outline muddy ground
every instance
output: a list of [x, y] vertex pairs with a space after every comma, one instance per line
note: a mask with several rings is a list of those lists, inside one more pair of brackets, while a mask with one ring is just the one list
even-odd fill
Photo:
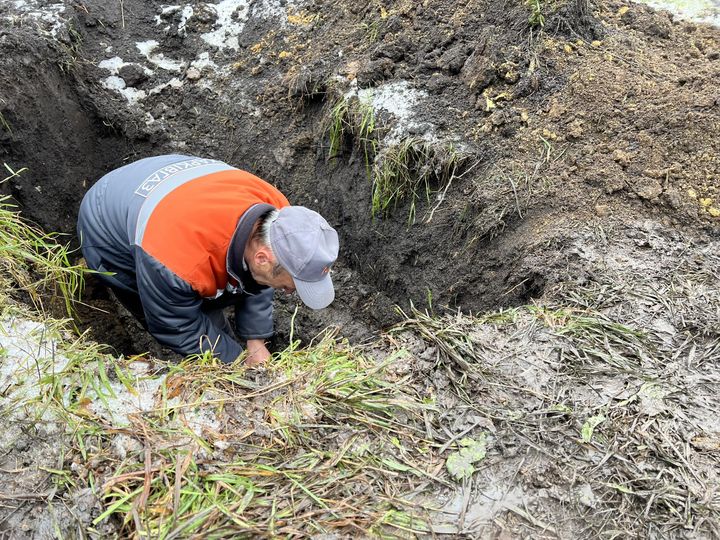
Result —
[[[717, 266], [712, 270], [720, 224], [720, 30], [635, 4], [611, 1], [541, 3], [542, 26], [526, 2], [468, 0], [382, 1], [308, 0], [168, 4], [135, 0], [52, 3], [40, 1], [0, 3], [0, 161], [29, 171], [2, 186], [29, 217], [47, 229], [74, 235], [75, 216], [84, 191], [102, 174], [130, 160], [154, 154], [179, 152], [218, 158], [255, 173], [280, 187], [292, 202], [318, 209], [342, 235], [337, 301], [319, 314], [299, 308], [295, 332], [306, 342], [329, 324], [354, 343], [368, 343], [402, 318], [395, 306], [426, 308], [439, 315], [450, 312], [480, 313], [532, 303], [567, 299], [566, 292], [596, 287], [615, 274], [655, 276], [659, 283], [689, 269], [670, 261], [697, 258], [710, 283], [705, 318], [697, 323], [700, 308], [663, 326], [677, 340], [688, 327], [703, 338], [714, 370], [718, 359], [707, 343], [717, 338]], [[460, 163], [448, 180], [436, 168], [428, 173], [429, 195], [399, 201], [373, 217], [371, 210], [373, 187], [366, 163], [382, 163], [399, 141], [423, 141], [438, 156], [455, 151]], [[127, 356], [149, 351], [166, 356], [113, 302], [106, 291], [90, 284], [85, 299], [106, 312], [85, 311], [83, 320], [94, 336]], [[349, 124], [338, 148], [331, 148], [332, 112], [342, 102], [370, 102], [375, 112], [374, 152]], [[278, 348], [287, 344], [288, 322], [297, 305], [293, 300], [277, 299]], [[631, 313], [640, 309], [627, 288], [613, 300]], [[552, 383], [542, 376], [534, 383], [543, 388]], [[561, 484], [549, 480], [535, 489]]]

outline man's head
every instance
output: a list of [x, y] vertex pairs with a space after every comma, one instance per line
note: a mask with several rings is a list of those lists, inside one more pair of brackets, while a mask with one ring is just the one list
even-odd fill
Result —
[[334, 290], [330, 274], [330, 270], [338, 255], [339, 244], [337, 232], [318, 213], [301, 206], [288, 206], [281, 209], [269, 212], [261, 218], [249, 243], [245, 258], [254, 279], [260, 284], [283, 290], [289, 293], [296, 291], [304, 303], [314, 309], [322, 309], [334, 300]]

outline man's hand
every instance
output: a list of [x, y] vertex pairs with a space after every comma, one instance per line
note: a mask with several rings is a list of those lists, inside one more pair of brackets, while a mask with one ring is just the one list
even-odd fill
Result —
[[248, 354], [245, 360], [245, 365], [249, 367], [254, 367], [263, 364], [268, 361], [271, 355], [266, 346], [264, 340], [260, 339], [249, 339], [247, 342], [247, 350]]

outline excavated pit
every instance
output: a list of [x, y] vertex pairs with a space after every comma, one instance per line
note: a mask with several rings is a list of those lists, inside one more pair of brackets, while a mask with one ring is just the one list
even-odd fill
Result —
[[[317, 156], [315, 145], [306, 145], [303, 151], [295, 150], [293, 159], [315, 162], [317, 181], [294, 184], [288, 180], [280, 183], [295, 199], [319, 209], [339, 230], [342, 240], [342, 253], [336, 279], [338, 300], [325, 312], [313, 312], [301, 307], [295, 318], [295, 337], [307, 342], [327, 326], [340, 328], [340, 334], [362, 342], [399, 320], [395, 305], [406, 309], [411, 302], [416, 306], [439, 309], [462, 307], [473, 310], [524, 303], [542, 294], [547, 279], [536, 271], [522, 268], [522, 258], [505, 242], [486, 241], [483, 247], [487, 265], [466, 267], [467, 276], [437, 263], [435, 253], [420, 247], [428, 241], [420, 227], [402, 227], [402, 219], [386, 222], [372, 218], [368, 210], [371, 192], [362, 160], [347, 156], [332, 162]], [[0, 66], [4, 74], [14, 74], [13, 84], [3, 80], [0, 111], [8, 127], [2, 131], [0, 159], [14, 170], [27, 169], [1, 186], [15, 200], [25, 216], [47, 231], [62, 232], [62, 239], [77, 247], [75, 224], [80, 202], [87, 188], [108, 171], [134, 159], [173, 150], [163, 134], [149, 135], [141, 130], [128, 133], [128, 124], [115, 126], [107, 110], [98, 111], [93, 94], [78, 73], [78, 66], [69, 63], [68, 52], [28, 33], [4, 34], [0, 43]], [[167, 356], [173, 353], [160, 349], [97, 279], [89, 275], [79, 313], [82, 328], [90, 328], [95, 338], [112, 346], [119, 354], [132, 355], [149, 351]], [[286, 345], [289, 334], [289, 321], [299, 304], [294, 299], [277, 298], [277, 347]], [[305, 107], [303, 113], [310, 122], [322, 112], [322, 103]], [[437, 287], [446, 285], [449, 279], [458, 279], [459, 287], [450, 294], [440, 292]], [[386, 273], [383, 258], [401, 260], [392, 273]], [[510, 227], [514, 242], [522, 243], [523, 230]], [[490, 274], [495, 278], [477, 286], [481, 276]], [[240, 156], [234, 164], [241, 166], [252, 158]], [[216, 134], [220, 139], [232, 136], [230, 131]], [[401, 276], [403, 267], [412, 277]]]
[[[701, 157], [716, 154], [717, 140], [703, 136], [716, 125], [713, 33], [637, 8], [628, 13], [610, 6], [601, 25], [586, 1], [568, 2], [546, 22], [556, 37], [577, 41], [556, 52], [551, 38], [539, 58], [529, 54], [527, 8], [469, 4], [458, 11], [452, 2], [438, 2], [436, 11], [403, 2], [385, 14], [373, 5], [344, 5], [333, 12], [321, 1], [237, 3], [235, 19], [207, 11], [169, 8], [141, 2], [125, 2], [124, 11], [97, 1], [67, 9], [39, 30], [25, 20], [0, 35], [0, 159], [15, 169], [29, 169], [0, 188], [14, 197], [25, 215], [47, 230], [73, 235], [78, 205], [87, 188], [106, 172], [133, 159], [170, 152], [214, 157], [250, 171], [278, 186], [292, 202], [319, 210], [341, 233], [341, 253], [336, 274], [337, 301], [321, 313], [298, 307], [293, 334], [306, 342], [327, 326], [339, 327], [340, 334], [360, 342], [400, 320], [396, 306], [445, 311], [481, 312], [530, 302], [563, 286], [583, 285], [593, 274], [571, 249], [582, 225], [634, 215], [703, 234], [717, 229], [711, 182], [697, 182], [700, 172], [716, 167]], [[386, 212], [372, 216], [374, 173], [371, 169], [407, 140], [424, 141], [437, 151], [456, 148], [464, 162], [450, 177], [428, 176], [429, 196], [393, 203]], [[84, 301], [103, 310], [80, 313], [97, 338], [125, 354], [161, 350], [90, 278]], [[367, 153], [367, 138], [346, 118], [343, 142], [331, 156], [333, 115], [344, 99], [350, 106], [368, 102], [373, 108], [375, 152]], [[601, 63], [603, 36], [613, 23], [652, 65], [628, 81], [626, 61]], [[685, 38], [703, 46], [694, 70], [708, 77], [690, 81], [680, 73]], [[278, 347], [286, 343], [297, 300], [277, 298]], [[586, 111], [586, 103], [601, 88], [609, 97]], [[657, 43], [673, 46], [674, 56], [656, 54]], [[693, 97], [683, 89], [694, 84]]]

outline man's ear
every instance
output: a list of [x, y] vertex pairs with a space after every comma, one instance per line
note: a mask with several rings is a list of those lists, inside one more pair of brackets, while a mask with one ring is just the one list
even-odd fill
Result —
[[269, 263], [273, 263], [273, 257], [271, 251], [265, 246], [261, 246], [255, 251], [254, 258], [255, 262], [259, 265], [263, 265]]

